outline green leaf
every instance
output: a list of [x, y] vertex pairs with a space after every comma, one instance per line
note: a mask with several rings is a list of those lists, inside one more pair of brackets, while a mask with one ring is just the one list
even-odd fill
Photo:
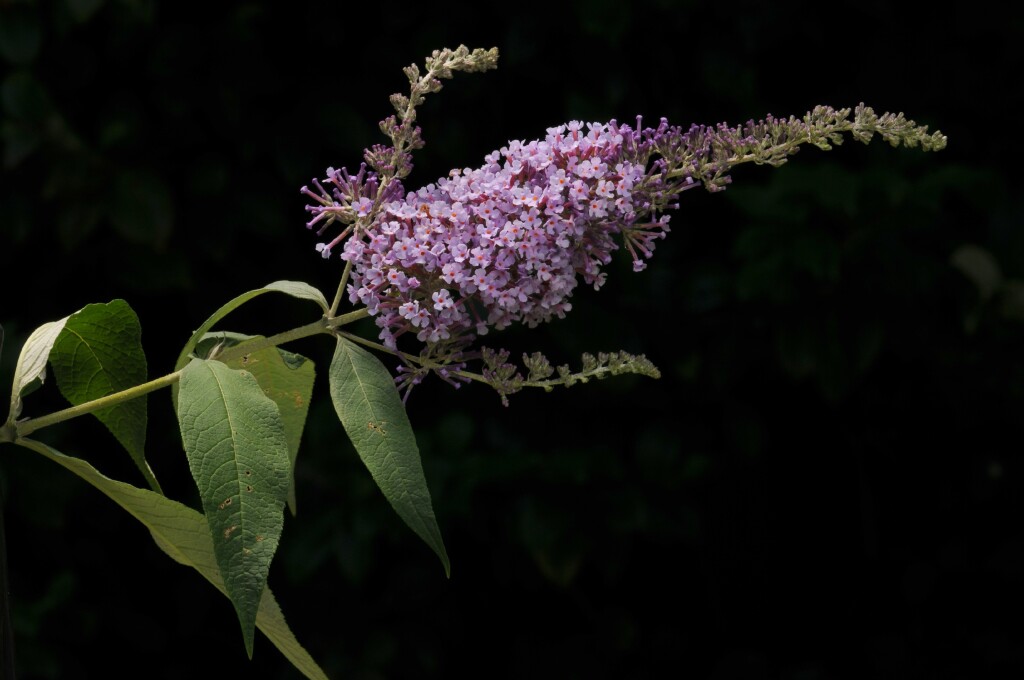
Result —
[[[315, 375], [315, 364], [305, 357], [277, 348], [265, 348], [256, 352], [225, 362], [228, 366], [238, 369], [249, 369], [265, 392], [278, 406], [287, 438], [293, 473], [287, 503], [294, 517], [297, 510], [295, 491], [294, 471], [302, 434], [307, 416]], [[205, 334], [196, 345], [194, 352], [196, 356], [203, 358], [211, 355], [214, 350], [218, 352], [250, 340], [261, 339], [264, 337], [226, 331]]]
[[191, 472], [197, 484], [212, 536], [217, 563], [224, 578], [226, 590], [238, 613], [247, 652], [251, 658], [255, 619], [272, 558], [277, 548], [283, 526], [283, 506], [289, 489], [290, 467], [288, 447], [278, 408], [264, 393], [251, 372], [233, 370], [221, 362], [196, 359], [184, 368], [180, 380], [178, 419]]
[[385, 496], [408, 526], [432, 548], [442, 561], [446, 574], [450, 576], [450, 564], [433, 510], [414, 434], [399, 393], [390, 372], [375, 356], [340, 336], [329, 372], [331, 396], [338, 415], [356, 450]]
[[[45, 444], [29, 439], [21, 439], [18, 443], [56, 462], [94, 486], [146, 526], [161, 549], [178, 562], [194, 568], [220, 591], [226, 595], [226, 589], [214, 553], [214, 548], [206, 518], [195, 510], [156, 493], [105, 477], [85, 461], [63, 455]], [[298, 670], [311, 680], [327, 680], [327, 676], [295, 638], [290, 630], [270, 589], [266, 588], [263, 592], [256, 618], [256, 625]]]
[[[175, 365], [175, 371], [180, 370], [189, 362], [190, 356], [197, 344], [215, 324], [228, 314], [249, 300], [268, 292], [280, 292], [296, 298], [310, 300], [316, 302], [326, 314], [329, 310], [328, 304], [323, 294], [315, 288], [303, 282], [285, 281], [276, 281], [261, 288], [243, 293], [222, 306], [195, 331], [180, 353]], [[173, 399], [177, 404], [177, 386], [172, 387]]]
[[[60, 391], [74, 406], [142, 384], [147, 380], [147, 364], [141, 343], [141, 329], [137, 315], [124, 300], [117, 299], [107, 304], [91, 304], [68, 318], [50, 353], [50, 359]], [[93, 413], [125, 448], [153, 491], [162, 492], [145, 458], [147, 414], [147, 399], [145, 395]]]
[[[265, 394], [277, 405], [285, 433], [290, 459], [290, 471], [294, 471], [302, 434], [308, 413], [315, 376], [315, 366], [312, 361], [302, 356], [273, 347], [269, 347], [225, 362], [231, 368], [248, 370], [253, 375]], [[295, 482], [292, 473], [287, 498], [288, 505], [294, 517], [296, 513]]]
[[21, 398], [45, 381], [46, 364], [53, 345], [69, 318], [65, 316], [62, 320], [47, 323], [36, 329], [29, 337], [24, 344], [16, 366], [12, 389], [11, 405], [8, 423], [17, 420], [23, 410]]
[[194, 357], [202, 359], [217, 359], [219, 354], [227, 349], [262, 336], [258, 336], [228, 331], [208, 332], [197, 342], [192, 352]]

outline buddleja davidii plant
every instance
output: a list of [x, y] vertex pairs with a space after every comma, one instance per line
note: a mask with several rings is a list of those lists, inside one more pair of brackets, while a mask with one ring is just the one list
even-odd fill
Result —
[[[149, 528], [158, 545], [177, 561], [195, 568], [233, 601], [250, 658], [257, 627], [309, 678], [325, 677], [288, 628], [265, 581], [281, 534], [285, 504], [296, 509], [292, 476], [316, 371], [312, 360], [280, 349], [288, 341], [319, 334], [333, 336], [336, 345], [329, 369], [330, 394], [341, 423], [372, 476], [401, 518], [436, 552], [448, 574], [449, 563], [402, 398], [431, 372], [455, 386], [477, 381], [494, 387], [506, 405], [509, 395], [527, 387], [550, 389], [626, 372], [659, 377], [647, 358], [622, 352], [584, 356], [579, 370], [553, 365], [540, 353], [523, 356], [522, 368], [509, 361], [509, 352], [479, 345], [479, 337], [518, 322], [533, 326], [567, 314], [579, 280], [600, 289], [613, 252], [623, 246], [640, 272], [669, 228], [669, 215], [681, 193], [699, 185], [716, 192], [730, 184], [729, 170], [742, 163], [781, 165], [805, 143], [829, 150], [846, 133], [865, 143], [877, 133], [892, 144], [939, 150], [947, 139], [899, 115], [877, 115], [863, 104], [852, 110], [817, 107], [803, 117], [681, 129], [662, 120], [657, 127], [572, 122], [549, 129], [543, 141], [514, 141], [485, 157], [484, 166], [459, 170], [412, 193], [402, 183], [412, 169], [412, 152], [423, 145], [415, 108], [456, 71], [484, 71], [496, 67], [497, 51], [461, 48], [435, 52], [421, 69], [409, 66], [410, 95], [392, 95], [395, 113], [380, 124], [391, 144], [368, 148], [358, 172], [328, 169], [326, 178], [300, 190], [311, 199], [309, 227], [321, 235], [338, 224], [338, 233], [315, 247], [327, 259], [338, 249], [345, 268], [332, 302], [309, 284], [282, 280], [238, 296], [218, 309], [186, 342], [172, 373], [148, 382], [138, 318], [124, 300], [91, 306], [35, 330], [23, 346], [14, 375], [10, 413], [0, 437], [56, 461], [98, 488]], [[171, 386], [186, 456], [202, 500], [202, 514], [165, 496], [145, 458], [146, 394]], [[87, 413], [99, 418], [129, 453], [149, 487], [145, 489], [104, 477], [86, 461], [63, 455], [29, 436], [39, 429]], [[306, 325], [263, 338], [213, 330], [233, 309], [271, 291], [316, 304], [322, 316]], [[44, 381], [48, 362], [71, 408], [34, 418], [22, 418], [23, 398]], [[377, 341], [354, 335], [345, 326], [371, 316], [379, 329]], [[399, 362], [397, 379], [368, 349], [377, 350]], [[338, 313], [346, 297], [355, 309]]]

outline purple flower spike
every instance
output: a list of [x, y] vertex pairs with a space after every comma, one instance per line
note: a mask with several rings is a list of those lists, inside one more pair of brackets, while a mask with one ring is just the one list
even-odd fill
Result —
[[[854, 110], [817, 107], [801, 118], [780, 119], [770, 116], [735, 127], [694, 125], [685, 130], [662, 119], [656, 128], [644, 128], [638, 116], [635, 130], [628, 125], [572, 122], [549, 129], [544, 140], [514, 141], [487, 155], [481, 168], [450, 171], [450, 175], [405, 196], [400, 179], [411, 168], [406, 151], [423, 145], [409, 113], [384, 121], [382, 129], [403, 143], [366, 151], [375, 172], [363, 165], [356, 175], [330, 169], [324, 183], [314, 182], [317, 191], [301, 190], [315, 202], [307, 207], [321, 233], [336, 219], [347, 226], [337, 238], [316, 248], [326, 257], [344, 241], [341, 257], [351, 264], [349, 300], [365, 305], [376, 321], [384, 345], [396, 350], [397, 339], [410, 331], [424, 344], [420, 357], [432, 365], [402, 375], [405, 386], [416, 384], [425, 370], [456, 372], [476, 337], [518, 322], [532, 327], [568, 313], [579, 279], [597, 289], [606, 281], [604, 269], [621, 242], [631, 257], [634, 271], [641, 271], [670, 226], [666, 211], [677, 208], [680, 193], [703, 184], [709, 191], [723, 191], [731, 181], [728, 172], [741, 163], [781, 165], [805, 143], [829, 149], [847, 132], [864, 143], [877, 134], [892, 144], [935, 150], [943, 148], [947, 138], [899, 115], [878, 115], [862, 104]], [[401, 172], [382, 161], [401, 162]], [[395, 107], [409, 103], [399, 95]]]
[[[544, 141], [514, 141], [487, 156], [482, 168], [451, 171], [450, 176], [397, 200], [383, 203], [370, 225], [346, 242], [341, 257], [353, 264], [349, 295], [352, 302], [365, 304], [378, 318], [382, 341], [393, 348], [397, 337], [412, 330], [420, 341], [464, 347], [489, 327], [500, 329], [519, 321], [531, 326], [562, 316], [572, 308], [569, 300], [580, 278], [597, 289], [605, 280], [601, 270], [618, 246], [614, 237], [624, 234], [626, 246], [636, 261], [652, 256], [653, 242], [668, 230], [668, 216], [650, 217], [658, 209], [656, 197], [696, 184], [687, 179], [673, 180], [646, 172], [638, 147], [648, 153], [658, 138], [658, 131], [646, 130], [640, 136], [625, 125], [574, 122], [548, 130]], [[351, 181], [335, 191], [357, 216], [362, 216], [367, 201]], [[324, 210], [323, 205], [310, 207], [311, 212]]]

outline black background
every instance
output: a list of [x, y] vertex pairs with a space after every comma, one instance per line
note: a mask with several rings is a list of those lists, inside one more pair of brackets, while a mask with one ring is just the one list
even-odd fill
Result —
[[[554, 362], [575, 362], [584, 350], [645, 352], [663, 371], [662, 379], [619, 378], [553, 392], [514, 395], [509, 409], [488, 389], [429, 382], [414, 390], [408, 407], [453, 567], [451, 579], [381, 498], [347, 442], [319, 380], [297, 472], [299, 516], [289, 521], [269, 579], [295, 633], [332, 678], [479, 677], [911, 678], [1022, 677], [1024, 547], [1020, 413], [1024, 403], [1024, 213], [1020, 151], [1022, 17], [974, 3], [951, 14], [872, 1], [828, 7], [821, 3], [572, 2], [465, 8], [333, 3], [180, 3], [151, 0], [0, 1], [0, 320], [7, 332], [0, 373], [5, 391], [21, 341], [37, 326], [95, 302], [124, 297], [139, 314], [152, 377], [167, 373], [190, 331], [228, 298], [277, 279], [305, 280], [332, 294], [342, 267], [317, 256], [298, 189], [330, 165], [355, 168], [389, 109], [388, 94], [407, 89], [400, 68], [443, 46], [499, 47], [499, 71], [458, 76], [419, 111], [425, 139], [409, 189], [481, 160], [509, 139], [532, 139], [569, 119], [692, 123], [802, 113], [817, 103], [900, 111], [949, 135], [949, 149], [937, 154], [850, 142], [828, 153], [807, 148], [781, 169], [740, 167], [725, 194], [687, 193], [648, 271], [635, 275], [623, 256], [600, 293], [580, 288], [567, 320], [487, 338], [518, 352], [543, 349]], [[19, 448], [0, 449], [16, 658], [23, 678], [298, 676], [262, 636], [249, 663], [230, 604], [197, 575], [165, 558], [136, 521], [68, 472]], [[196, 505], [167, 393], [151, 394], [148, 457], [171, 496]], [[83, 418], [39, 433], [41, 439], [114, 477], [142, 483], [103, 426]], [[270, 334], [315, 319], [316, 307], [267, 295], [232, 316], [229, 329]], [[984, 249], [1003, 275], [951, 264], [965, 244]], [[316, 360], [323, 378], [332, 347], [321, 337], [289, 347]], [[26, 416], [62, 407], [53, 386], [29, 397]]]

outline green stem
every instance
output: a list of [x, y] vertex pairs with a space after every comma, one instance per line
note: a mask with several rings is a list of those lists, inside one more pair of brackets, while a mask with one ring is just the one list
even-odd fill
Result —
[[416, 358], [396, 350], [393, 350], [373, 341], [361, 337], [345, 331], [339, 331], [338, 334], [355, 343], [360, 344], [372, 349], [398, 356], [404, 356], [411, 359]]
[[210, 357], [225, 363], [233, 359], [271, 347], [275, 347], [288, 342], [322, 333], [326, 333], [329, 326], [326, 318], [322, 318], [314, 322], [264, 338], [253, 339], [228, 348]]
[[173, 384], [179, 380], [182, 371], [178, 371], [140, 385], [94, 400], [40, 417], [28, 419], [16, 424], [19, 439], [39, 429], [104, 408], [111, 407]]
[[[378, 351], [400, 357], [425, 368], [432, 369], [444, 367], [440, 364], [424, 359], [420, 357], [396, 350], [391, 349], [380, 344], [341, 330], [338, 334], [353, 342]], [[482, 375], [460, 370], [456, 370], [451, 373], [478, 382], [488, 383], [488, 380]]]
[[352, 264], [352, 260], [347, 260], [337, 291], [327, 316], [328, 318], [333, 319], [336, 313], [342, 299], [344, 290], [351, 272]]
[[[137, 386], [68, 408], [36, 418], [27, 419], [14, 424], [13, 438], [24, 437], [39, 429], [105, 408], [111, 407], [176, 383], [180, 379], [181, 371], [177, 371]], [[265, 338], [252, 340], [229, 348], [216, 356], [218, 361], [227, 361], [269, 347], [276, 346], [302, 338], [328, 332], [332, 329], [352, 323], [369, 315], [367, 309], [363, 308], [346, 314], [328, 319], [324, 318], [309, 324]], [[0, 441], [6, 440], [0, 435]]]
[[368, 309], [364, 307], [349, 313], [336, 317], [331, 318], [327, 320], [327, 326], [333, 329], [341, 327], [370, 316]]

